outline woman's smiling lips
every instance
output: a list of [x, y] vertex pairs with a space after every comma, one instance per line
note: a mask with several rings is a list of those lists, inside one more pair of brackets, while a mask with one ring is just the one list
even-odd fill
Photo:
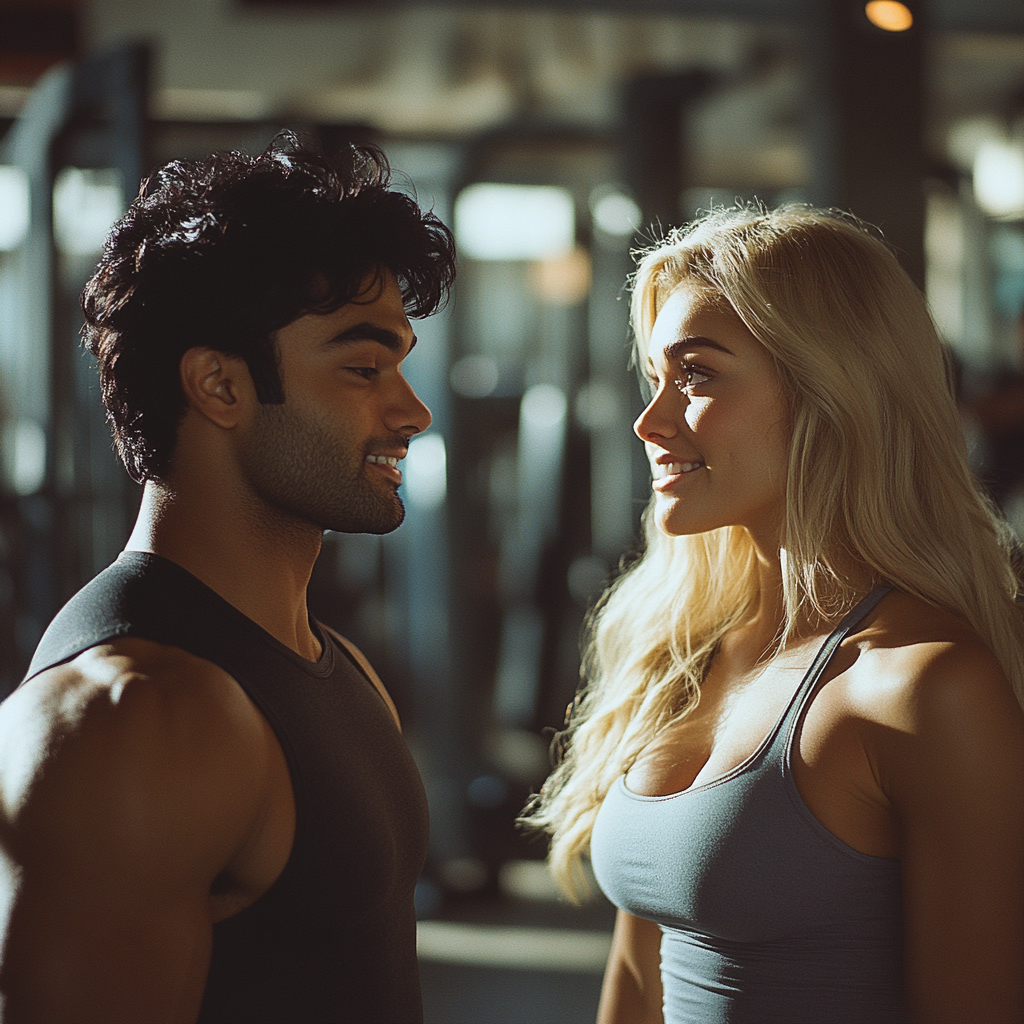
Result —
[[681, 480], [684, 476], [704, 467], [703, 461], [697, 460], [684, 461], [663, 456], [652, 463], [652, 488], [656, 491], [662, 491], [668, 489]]

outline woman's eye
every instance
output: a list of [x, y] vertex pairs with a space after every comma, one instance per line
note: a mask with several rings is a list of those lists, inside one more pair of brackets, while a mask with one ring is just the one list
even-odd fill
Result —
[[705, 383], [711, 379], [710, 375], [695, 367], [689, 366], [683, 368], [683, 372], [681, 376], [673, 381], [680, 391], [685, 393], [687, 389]]

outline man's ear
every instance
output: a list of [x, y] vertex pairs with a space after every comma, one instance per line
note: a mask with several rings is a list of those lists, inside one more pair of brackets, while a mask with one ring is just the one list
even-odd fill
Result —
[[187, 402], [198, 412], [219, 426], [229, 429], [238, 423], [257, 400], [253, 383], [247, 365], [243, 359], [209, 348], [195, 347], [184, 352], [179, 365], [180, 381]]

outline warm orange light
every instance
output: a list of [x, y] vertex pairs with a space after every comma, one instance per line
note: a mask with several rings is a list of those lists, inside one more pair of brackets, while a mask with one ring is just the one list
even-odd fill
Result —
[[870, 22], [877, 27], [886, 31], [899, 32], [909, 29], [913, 23], [913, 15], [906, 5], [895, 0], [872, 0], [865, 5], [865, 13]]

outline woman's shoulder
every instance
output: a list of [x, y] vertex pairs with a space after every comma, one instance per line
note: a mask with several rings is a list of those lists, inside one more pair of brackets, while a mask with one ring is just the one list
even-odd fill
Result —
[[949, 655], [960, 653], [976, 655], [989, 650], [985, 644], [964, 616], [956, 612], [927, 602], [903, 591], [894, 590], [887, 594], [858, 628], [851, 638], [862, 651], [888, 652], [892, 656], [913, 657], [936, 656], [940, 651]]
[[863, 698], [865, 713], [889, 726], [916, 734], [962, 727], [966, 718], [981, 724], [988, 718], [1020, 717], [1022, 713], [1005, 673], [996, 656], [963, 616], [897, 590], [887, 596], [848, 642], [858, 653], [849, 673], [851, 692]]

